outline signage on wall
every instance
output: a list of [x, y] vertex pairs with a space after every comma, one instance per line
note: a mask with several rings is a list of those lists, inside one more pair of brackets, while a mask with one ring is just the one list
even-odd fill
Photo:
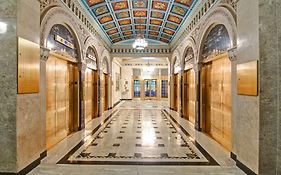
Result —
[[96, 61], [96, 59], [93, 55], [89, 54], [87, 54], [86, 57], [92, 60]]
[[72, 49], [76, 48], [73, 46], [75, 45], [71, 43], [60, 36], [59, 35], [55, 35], [55, 40], [60, 43]]

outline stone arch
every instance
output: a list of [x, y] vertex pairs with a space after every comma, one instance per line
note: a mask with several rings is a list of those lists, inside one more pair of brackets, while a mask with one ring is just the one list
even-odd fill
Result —
[[205, 21], [202, 25], [200, 32], [199, 30], [197, 41], [199, 41], [199, 48], [197, 53], [198, 57], [198, 62], [201, 62], [202, 56], [203, 42], [204, 40], [212, 29], [217, 25], [221, 24], [224, 25], [227, 30], [231, 42], [230, 47], [232, 48], [237, 46], [237, 29], [236, 24], [235, 17], [227, 8], [223, 7], [217, 7], [214, 11], [210, 13], [206, 19], [203, 21]]
[[112, 68], [111, 63], [111, 58], [109, 53], [108, 50], [104, 49], [102, 52], [100, 62], [101, 67], [100, 65], [100, 69], [102, 72], [102, 66], [104, 61], [106, 61], [107, 65], [107, 70], [109, 75], [111, 76], [112, 73], [111, 66]]
[[184, 42], [183, 48], [184, 48], [181, 56], [182, 60], [181, 59], [182, 63], [182, 70], [186, 69], [185, 68], [185, 57], [186, 53], [190, 47], [192, 49], [194, 57], [193, 57], [191, 61], [192, 61], [192, 64], [196, 64], [198, 58], [196, 57], [197, 55], [197, 50], [195, 41], [193, 37], [189, 37], [186, 42]]
[[175, 71], [174, 67], [177, 61], [178, 61], [181, 66], [181, 55], [179, 50], [177, 48], [173, 53], [171, 59], [171, 74], [174, 74], [175, 72]]
[[[98, 57], [99, 59], [98, 53], [96, 49], [93, 45], [87, 45], [85, 48], [84, 46], [85, 50], [83, 52], [83, 60], [82, 60], [85, 64], [90, 65], [91, 68], [94, 69], [99, 70], [99, 61]], [[91, 48], [92, 50], [92, 51], [90, 50]], [[94, 53], [91, 53], [92, 52]], [[88, 55], [89, 54], [91, 55]]]
[[40, 44], [42, 47], [46, 47], [47, 43], [46, 44], [46, 40], [53, 26], [57, 24], [60, 24], [66, 27], [72, 34], [75, 39], [77, 48], [76, 47], [78, 54], [78, 62], [81, 62], [82, 60], [82, 53], [81, 40], [77, 32], [79, 31], [77, 24], [74, 22], [75, 20], [70, 14], [60, 7], [55, 6], [55, 7], [49, 9], [42, 18], [41, 23], [40, 40]]
[[100, 50], [100, 46], [97, 42], [97, 39], [93, 37], [89, 36], [85, 39], [84, 43], [83, 56], [85, 58], [86, 58], [86, 54], [88, 47], [93, 47], [95, 49], [97, 56], [97, 61], [99, 64], [99, 61], [102, 57], [101, 53], [99, 52]]

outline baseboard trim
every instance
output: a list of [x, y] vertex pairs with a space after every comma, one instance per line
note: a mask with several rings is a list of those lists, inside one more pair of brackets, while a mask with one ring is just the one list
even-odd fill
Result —
[[47, 156], [47, 150], [46, 150], [40, 154], [40, 157], [28, 165], [23, 169], [17, 173], [5, 172], [0, 172], [0, 175], [25, 175], [32, 171], [35, 168], [41, 163], [41, 160]]
[[113, 107], [113, 108], [117, 106], [121, 101], [120, 99], [119, 101], [114, 104]]
[[237, 159], [237, 155], [232, 152], [230, 152], [230, 156], [232, 160], [233, 159], [236, 163]]
[[237, 155], [232, 152], [231, 151], [230, 156], [236, 163], [236, 166], [239, 168], [248, 175], [258, 175], [254, 172], [244, 164], [237, 159]]
[[236, 163], [237, 167], [238, 167], [244, 172], [248, 175], [258, 175], [255, 173], [249, 168], [241, 162], [238, 160], [236, 160]]
[[43, 151], [40, 155], [41, 160], [45, 158], [46, 156], [47, 158], [47, 150]]

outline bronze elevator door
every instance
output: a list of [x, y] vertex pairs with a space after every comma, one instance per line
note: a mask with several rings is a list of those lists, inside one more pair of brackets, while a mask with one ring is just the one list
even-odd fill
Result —
[[46, 64], [46, 144], [47, 150], [63, 139], [70, 133], [74, 131], [78, 126], [78, 107], [79, 102], [78, 95], [78, 70], [76, 65], [69, 64], [67, 61], [58, 58], [54, 56], [50, 56]]
[[85, 123], [87, 123], [91, 120], [93, 119], [94, 109], [94, 82], [93, 71], [90, 69], [86, 69], [85, 76], [85, 94], [84, 98], [85, 106]]
[[93, 91], [94, 89], [93, 96], [93, 116], [94, 118], [98, 117], [98, 74], [97, 70], [93, 70]]
[[178, 74], [174, 74], [173, 81], [174, 79], [174, 91], [173, 93], [174, 95], [173, 108], [176, 112], [178, 109], [178, 99], [179, 101], [178, 96], [178, 87], [179, 85]]
[[213, 61], [203, 66], [202, 73], [202, 107], [203, 117], [205, 117], [205, 131], [212, 137], [225, 147], [226, 149], [231, 150], [231, 63], [227, 57]]
[[195, 74], [193, 70], [194, 69], [191, 69], [184, 72], [183, 80], [184, 84], [184, 89], [183, 94], [184, 92], [183, 109], [183, 116], [192, 123], [195, 124], [195, 109], [196, 97], [195, 78]]

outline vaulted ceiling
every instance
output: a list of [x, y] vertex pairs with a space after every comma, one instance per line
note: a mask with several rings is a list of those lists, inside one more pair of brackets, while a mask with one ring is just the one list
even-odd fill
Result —
[[105, 33], [111, 43], [119, 43], [123, 41], [133, 39], [139, 35], [143, 35], [146, 39], [160, 41], [167, 44], [171, 42], [176, 35], [191, 11], [197, 0], [82, 0], [85, 6], [91, 14], [94, 19]]

